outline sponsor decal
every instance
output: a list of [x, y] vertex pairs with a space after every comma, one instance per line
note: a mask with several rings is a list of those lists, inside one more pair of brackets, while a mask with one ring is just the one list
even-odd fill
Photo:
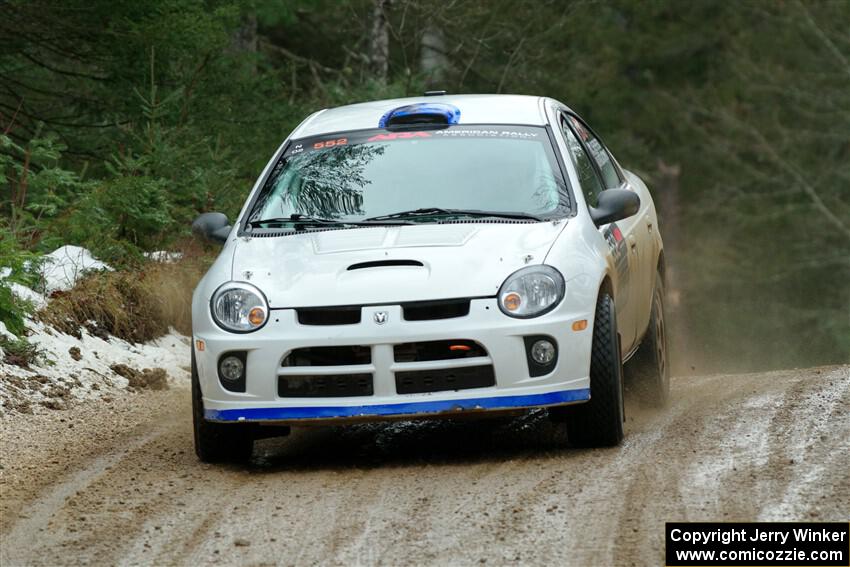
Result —
[[307, 154], [311, 152], [343, 147], [351, 147], [368, 143], [378, 143], [403, 140], [438, 139], [473, 139], [477, 138], [496, 139], [524, 140], [547, 143], [546, 136], [542, 129], [537, 127], [507, 126], [465, 126], [461, 125], [431, 130], [417, 131], [397, 131], [391, 132], [359, 131], [331, 134], [327, 134], [296, 140], [286, 153], [284, 157], [293, 157], [300, 154]]
[[569, 118], [574, 127], [575, 130], [581, 138], [585, 142], [591, 137], [588, 131], [581, 122], [579, 122], [575, 117], [571, 116]]
[[611, 232], [614, 238], [615, 242], [619, 243], [623, 240], [623, 236], [621, 231], [617, 225], [613, 223]]
[[451, 138], [456, 137], [493, 137], [519, 139], [532, 139], [537, 138], [538, 133], [534, 132], [526, 132], [513, 130], [491, 129], [448, 129], [446, 130], [439, 130], [434, 133], [437, 137]]
[[368, 142], [381, 141], [386, 141], [400, 139], [423, 138], [427, 138], [431, 137], [431, 134], [427, 132], [399, 132], [395, 133], [379, 134], [367, 139]]
[[[604, 236], [614, 259], [615, 268], [616, 268], [620, 285], [628, 285], [630, 276], [629, 263], [628, 247], [621, 229], [615, 223], [611, 223], [604, 232]], [[624, 304], [627, 302], [628, 293], [623, 298]]]
[[323, 141], [317, 142], [313, 144], [313, 149], [317, 149], [330, 148], [332, 147], [346, 145], [348, 142], [347, 138], [339, 138], [339, 139]]
[[587, 144], [592, 153], [594, 158], [597, 162], [600, 168], [606, 165], [610, 161], [607, 153], [596, 138], [591, 138]]

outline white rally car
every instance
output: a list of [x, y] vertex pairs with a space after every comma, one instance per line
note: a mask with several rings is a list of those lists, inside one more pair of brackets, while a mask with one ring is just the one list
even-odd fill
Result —
[[632, 358], [641, 387], [654, 402], [664, 402], [669, 391], [662, 303], [664, 261], [655, 208], [646, 186], [636, 175], [622, 169], [594, 132], [571, 109], [550, 98], [502, 95], [436, 96], [370, 102], [315, 112], [296, 128], [268, 163], [232, 227], [223, 213], [205, 213], [192, 224], [195, 233], [225, 244], [220, 255], [196, 288], [193, 299], [193, 403], [196, 452], [204, 462], [250, 458], [254, 438], [287, 433], [289, 426], [389, 419], [418, 419], [480, 412], [484, 415], [544, 407], [555, 422], [564, 424], [571, 444], [582, 446], [616, 446], [623, 437], [623, 362]]

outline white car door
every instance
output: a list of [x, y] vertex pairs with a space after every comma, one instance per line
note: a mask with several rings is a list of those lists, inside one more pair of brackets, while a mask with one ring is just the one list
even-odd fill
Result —
[[652, 199], [648, 190], [641, 180], [632, 174], [627, 173], [624, 187], [637, 193], [641, 199], [641, 205], [638, 213], [634, 216], [635, 228], [634, 233], [637, 245], [636, 253], [638, 261], [634, 267], [636, 278], [634, 284], [636, 328], [636, 340], [640, 341], [649, 324], [652, 306], [652, 297], [657, 268], [658, 248], [654, 233], [657, 229], [657, 219]]
[[[635, 346], [637, 326], [633, 279], [636, 267], [639, 263], [638, 255], [637, 222], [635, 216], [600, 226], [599, 231], [609, 245], [614, 262], [615, 273], [611, 275], [615, 282], [615, 303], [617, 314], [618, 330], [621, 336], [621, 346], [624, 355]], [[561, 122], [561, 127], [581, 184], [581, 190], [589, 207], [595, 206], [600, 192], [612, 188], [619, 188], [624, 184], [624, 180], [602, 144], [585, 124], [573, 114], [563, 114]]]

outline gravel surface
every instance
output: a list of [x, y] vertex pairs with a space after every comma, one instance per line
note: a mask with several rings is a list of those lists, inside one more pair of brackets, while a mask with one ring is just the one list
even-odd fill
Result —
[[192, 450], [189, 392], [184, 382], [168, 390], [123, 396], [109, 403], [91, 402], [61, 412], [0, 418], [0, 565], [143, 564], [165, 565], [210, 564], [285, 565], [340, 564], [453, 564], [662, 565], [664, 521], [849, 520], [850, 508], [850, 366], [741, 375], [696, 377], [673, 380], [674, 404], [660, 412], [647, 412], [629, 404], [626, 442], [616, 449], [571, 450], [542, 413], [495, 421], [442, 421], [296, 430], [289, 438], [258, 442], [253, 462], [246, 467], [199, 464]]

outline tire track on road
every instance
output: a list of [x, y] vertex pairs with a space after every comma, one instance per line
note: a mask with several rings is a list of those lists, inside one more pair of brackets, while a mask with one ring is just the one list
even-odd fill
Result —
[[[149, 394], [132, 398], [139, 405], [113, 437], [91, 435], [94, 425], [77, 424], [78, 430], [61, 429], [51, 453], [27, 454], [24, 444], [3, 443], [13, 449], [4, 463], [12, 485], [36, 496], [3, 509], [30, 511], [25, 518], [3, 518], [1, 562], [5, 565], [64, 564], [178, 565], [443, 564], [463, 565], [498, 564], [650, 564], [662, 561], [665, 520], [846, 519], [850, 489], [847, 456], [850, 451], [850, 367], [731, 376], [690, 377], [674, 381], [674, 405], [657, 414], [630, 405], [627, 439], [621, 447], [595, 450], [561, 448], [543, 414], [499, 422], [462, 421], [382, 425], [296, 431], [290, 439], [262, 441], [250, 466], [201, 465], [192, 453], [188, 392], [180, 388], [166, 397]], [[67, 460], [71, 468], [55, 480], [20, 476], [36, 463], [70, 449], [92, 457]]]

